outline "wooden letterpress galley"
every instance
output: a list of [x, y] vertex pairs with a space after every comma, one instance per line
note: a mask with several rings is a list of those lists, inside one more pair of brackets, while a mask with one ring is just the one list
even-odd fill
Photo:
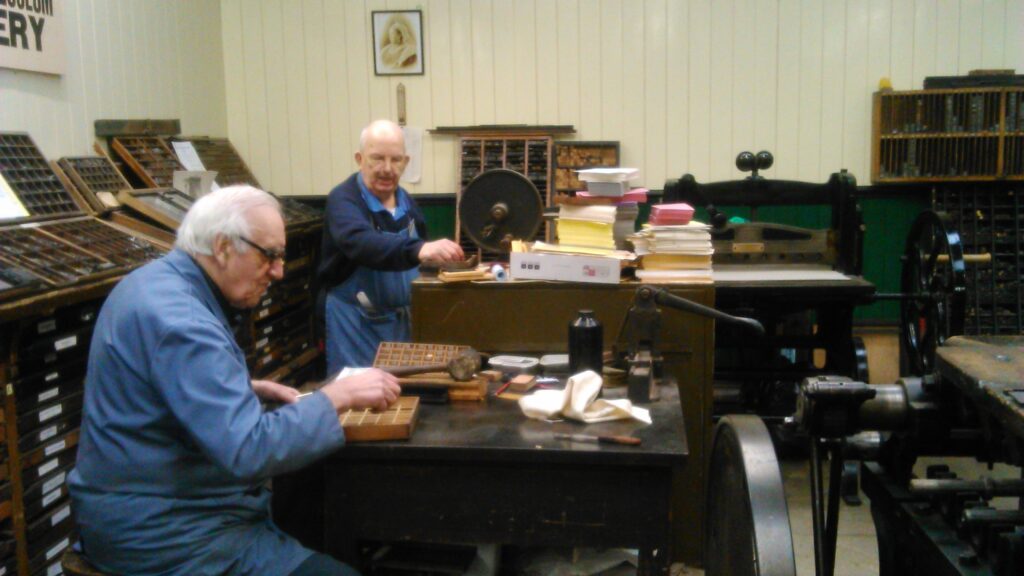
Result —
[[0, 176], [10, 188], [24, 212], [0, 220], [0, 388], [4, 393], [1, 430], [3, 441], [0, 451], [0, 533], [11, 536], [0, 540], [0, 570], [26, 575], [49, 572], [59, 566], [61, 554], [73, 540], [76, 528], [70, 510], [66, 482], [67, 473], [74, 464], [78, 438], [86, 360], [95, 317], [107, 293], [123, 274], [164, 253], [154, 242], [131, 231], [85, 214], [73, 194], [43, 157], [28, 134], [0, 133]]

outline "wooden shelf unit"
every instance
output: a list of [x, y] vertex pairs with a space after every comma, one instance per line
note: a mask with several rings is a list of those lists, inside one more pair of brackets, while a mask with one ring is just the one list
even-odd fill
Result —
[[569, 193], [586, 189], [585, 184], [578, 179], [574, 171], [588, 168], [611, 167], [618, 167], [620, 163], [620, 143], [616, 141], [562, 141], [554, 144], [554, 174], [555, 192], [560, 193]]
[[873, 100], [872, 156], [872, 181], [876, 183], [1024, 180], [1024, 88], [1018, 87], [997, 88], [946, 89], [891, 92], [875, 92]]

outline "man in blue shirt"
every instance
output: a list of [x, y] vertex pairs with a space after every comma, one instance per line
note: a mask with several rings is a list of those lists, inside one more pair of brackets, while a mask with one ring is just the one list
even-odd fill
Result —
[[408, 161], [402, 128], [389, 120], [377, 120], [364, 128], [360, 136], [360, 150], [354, 155], [360, 170], [329, 192], [320, 261], [317, 273], [318, 281], [325, 289], [324, 304], [328, 373], [335, 373], [345, 366], [370, 366], [381, 341], [409, 341], [410, 335], [411, 281], [417, 277], [419, 264], [424, 262], [441, 263], [465, 259], [461, 247], [449, 239], [426, 242], [426, 225], [422, 214], [410, 195], [398, 183]]
[[[377, 369], [331, 383], [299, 402], [295, 390], [271, 381], [250, 381], [243, 353], [234, 340], [228, 319], [232, 309], [254, 307], [271, 282], [283, 277], [284, 226], [276, 199], [248, 185], [217, 190], [196, 202], [179, 227], [175, 250], [125, 277], [111, 293], [99, 314], [90, 350], [79, 452], [69, 483], [85, 556], [101, 571], [120, 574], [196, 575], [203, 574], [354, 574], [353, 570], [325, 555], [315, 554], [279, 530], [269, 517], [268, 477], [300, 468], [342, 446], [345, 439], [337, 415], [346, 409], [386, 408], [400, 393], [396, 378]], [[263, 412], [259, 399], [286, 403], [274, 412]]]

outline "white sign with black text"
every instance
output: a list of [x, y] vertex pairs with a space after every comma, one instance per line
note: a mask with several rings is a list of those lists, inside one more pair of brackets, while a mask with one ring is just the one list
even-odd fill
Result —
[[53, 74], [63, 74], [65, 70], [64, 9], [63, 0], [0, 0], [0, 67], [41, 72]]

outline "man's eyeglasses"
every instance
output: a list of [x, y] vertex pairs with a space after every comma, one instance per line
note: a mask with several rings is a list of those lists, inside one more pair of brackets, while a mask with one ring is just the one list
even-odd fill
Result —
[[367, 164], [372, 168], [376, 168], [388, 162], [394, 167], [401, 168], [408, 162], [408, 156], [404, 156], [398, 157], [394, 156], [390, 157], [386, 157], [382, 155], [372, 154], [366, 157]]
[[267, 249], [244, 237], [239, 237], [239, 239], [250, 246], [255, 249], [267, 259], [268, 263], [272, 264], [279, 259], [284, 264], [285, 254], [283, 251], [279, 251]]

